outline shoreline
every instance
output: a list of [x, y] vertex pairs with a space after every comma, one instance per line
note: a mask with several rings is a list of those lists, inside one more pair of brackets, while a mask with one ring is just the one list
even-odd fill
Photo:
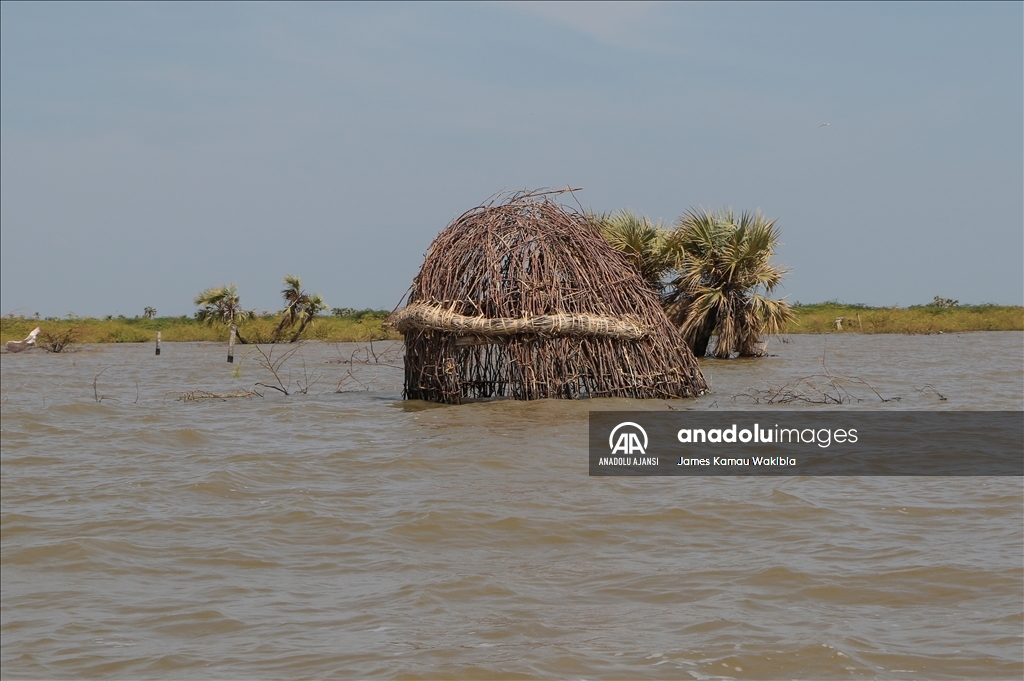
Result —
[[[796, 321], [789, 325], [783, 335], [812, 334], [890, 334], [921, 335], [983, 331], [1024, 331], [1024, 307], [987, 305], [947, 307], [919, 306], [904, 308], [874, 308], [865, 306], [823, 303], [793, 306]], [[40, 319], [20, 317], [5, 317], [0, 320], [0, 344], [24, 338], [37, 326], [42, 329], [40, 341], [70, 333], [74, 344], [115, 343], [153, 343], [159, 331], [163, 342], [227, 342], [228, 328], [223, 324], [203, 324], [190, 317]], [[381, 340], [401, 340], [402, 336], [384, 325], [385, 311], [369, 311], [349, 317], [320, 317], [305, 329], [299, 339], [332, 342], [363, 342]], [[275, 315], [267, 315], [248, 320], [238, 325], [239, 332], [249, 343], [270, 344], [278, 321]], [[292, 332], [287, 331], [278, 342], [287, 344]]]

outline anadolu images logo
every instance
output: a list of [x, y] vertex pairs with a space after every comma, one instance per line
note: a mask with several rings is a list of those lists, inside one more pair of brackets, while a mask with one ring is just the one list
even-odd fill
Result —
[[[648, 444], [648, 437], [646, 432], [639, 424], [632, 422], [623, 422], [613, 428], [609, 437], [609, 445], [612, 454], [620, 454], [631, 455], [635, 454], [646, 455], [645, 451]], [[619, 430], [626, 428], [619, 435], [616, 441], [616, 434]], [[638, 436], [642, 435], [642, 444]]]

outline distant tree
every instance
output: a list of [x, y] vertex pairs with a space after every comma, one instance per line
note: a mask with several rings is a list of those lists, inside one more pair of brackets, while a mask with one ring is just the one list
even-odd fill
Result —
[[781, 333], [794, 316], [787, 302], [769, 298], [787, 270], [770, 262], [778, 243], [777, 221], [767, 219], [759, 212], [737, 214], [727, 209], [713, 213], [702, 210], [691, 210], [680, 218], [675, 229], [668, 237], [666, 248], [673, 256], [676, 275], [664, 300], [669, 317], [677, 325], [696, 356], [705, 356], [712, 335], [717, 333], [718, 339], [714, 352], [716, 357], [728, 359], [734, 352], [743, 357], [762, 354], [759, 345], [762, 335]]
[[296, 324], [306, 301], [307, 297], [301, 286], [301, 279], [293, 275], [286, 275], [284, 279], [285, 287], [281, 292], [286, 307], [281, 311], [282, 317], [276, 330], [275, 339], [286, 329]]
[[298, 323], [298, 330], [293, 333], [288, 342], [296, 342], [308, 325], [314, 323], [315, 318], [329, 308], [320, 294], [308, 294], [302, 289], [301, 278], [288, 274], [284, 278], [285, 287], [281, 292], [286, 307], [282, 310], [282, 317], [275, 332], [274, 338], [275, 342], [280, 338], [284, 331], [293, 327]]
[[[253, 313], [242, 309], [236, 285], [232, 283], [231, 285], [210, 288], [197, 295], [193, 303], [201, 308], [195, 313], [196, 320], [210, 324], [216, 322], [234, 325], [251, 317]], [[238, 338], [241, 343], [247, 342], [235, 327]]]
[[144, 307], [144, 318], [149, 319], [153, 319], [156, 315], [156, 309], [152, 307]]
[[289, 341], [294, 342], [301, 336], [307, 325], [312, 325], [315, 319], [328, 309], [327, 305], [320, 294], [312, 294], [309, 297], [299, 316], [299, 328]]

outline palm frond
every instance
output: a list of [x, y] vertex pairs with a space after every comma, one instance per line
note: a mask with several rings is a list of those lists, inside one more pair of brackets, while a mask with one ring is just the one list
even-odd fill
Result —
[[622, 210], [615, 213], [592, 216], [599, 226], [603, 236], [612, 246], [626, 257], [641, 275], [655, 290], [660, 291], [663, 287], [663, 279], [672, 266], [672, 258], [666, 248], [666, 231], [662, 224], [654, 224], [647, 218], [626, 210]]
[[713, 353], [718, 357], [756, 354], [761, 335], [780, 333], [793, 318], [787, 303], [766, 298], [777, 288], [788, 269], [771, 263], [779, 238], [776, 220], [767, 218], [759, 211], [737, 213], [729, 208], [715, 212], [692, 207], [677, 220], [674, 231], [665, 238], [666, 251], [671, 253], [675, 276], [670, 283], [670, 289], [663, 298], [668, 312], [696, 353], [707, 347], [711, 334], [718, 333], [718, 340]]
[[213, 287], [205, 290], [196, 296], [194, 300], [195, 305], [203, 307], [195, 313], [197, 320], [209, 323], [219, 321], [230, 324], [246, 319], [252, 315], [252, 311], [245, 311], [241, 307], [236, 285], [233, 283], [225, 286]]

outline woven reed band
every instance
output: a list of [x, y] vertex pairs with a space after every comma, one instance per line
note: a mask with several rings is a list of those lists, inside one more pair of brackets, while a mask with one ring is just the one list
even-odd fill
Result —
[[647, 330], [639, 324], [619, 318], [585, 314], [563, 314], [518, 318], [490, 318], [482, 316], [465, 316], [431, 305], [420, 303], [413, 303], [391, 316], [389, 321], [394, 328], [402, 333], [418, 330], [432, 330], [461, 335], [470, 335], [484, 337], [498, 337], [527, 334], [547, 336], [581, 336], [608, 337], [626, 340], [637, 340], [647, 335]]

